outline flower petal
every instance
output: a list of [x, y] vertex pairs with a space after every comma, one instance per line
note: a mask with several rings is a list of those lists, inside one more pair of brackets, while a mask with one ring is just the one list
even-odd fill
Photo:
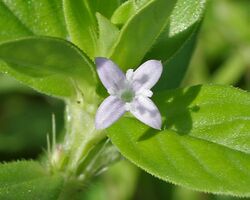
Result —
[[105, 87], [107, 89], [111, 89], [118, 90], [124, 82], [125, 78], [125, 77], [124, 73], [120, 70], [118, 66], [109, 59], [101, 57], [98, 57], [94, 59], [97, 67], [97, 72], [101, 81]]
[[108, 127], [120, 118], [125, 112], [125, 103], [123, 102], [118, 98], [114, 96], [110, 96], [106, 98], [99, 107], [96, 114], [95, 119], [95, 125], [96, 129], [104, 129]]
[[142, 122], [155, 129], [159, 129], [160, 130], [162, 125], [162, 121], [160, 113], [158, 109], [154, 103], [153, 102], [153, 101], [146, 97], [137, 97], [132, 103], [130, 111], [134, 116]]
[[133, 79], [133, 86], [135, 90], [136, 91], [137, 91], [141, 88], [151, 89], [157, 82], [159, 79], [162, 73], [163, 68], [162, 65], [161, 61], [155, 60], [149, 60], [144, 63], [134, 72]]

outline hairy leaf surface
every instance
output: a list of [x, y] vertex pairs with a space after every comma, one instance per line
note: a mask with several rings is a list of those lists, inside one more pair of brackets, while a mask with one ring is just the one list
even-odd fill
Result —
[[216, 193], [237, 195], [242, 196], [250, 196], [250, 191], [249, 187], [250, 181], [250, 94], [241, 90], [226, 86], [208, 85], [210, 86], [196, 86], [188, 88], [174, 90], [156, 94], [154, 99], [160, 110], [164, 121], [162, 131], [159, 132], [149, 128], [133, 118], [128, 117], [124, 117], [108, 130], [109, 136], [114, 144], [119, 148], [122, 154], [141, 168], [162, 179], [171, 182], [197, 190]]
[[19, 162], [14, 162], [6, 164], [0, 164], [0, 174], [1, 178], [0, 183], [0, 199], [8, 199], [12, 200], [17, 199], [21, 200], [34, 199], [47, 200], [58, 199], [61, 192], [61, 189], [64, 183], [62, 177], [58, 176], [51, 176], [45, 171], [41, 165], [36, 162], [32, 161], [17, 161]]

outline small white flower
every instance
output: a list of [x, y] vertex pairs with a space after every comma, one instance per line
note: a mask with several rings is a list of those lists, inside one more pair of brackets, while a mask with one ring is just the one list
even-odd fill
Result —
[[137, 119], [151, 127], [157, 129], [161, 129], [162, 121], [160, 113], [158, 109], [155, 105], [150, 98], [154, 94], [150, 89], [156, 84], [160, 77], [163, 69], [161, 62], [156, 60], [149, 60], [142, 64], [139, 68], [134, 71], [131, 69], [127, 70], [126, 75], [121, 71], [117, 65], [110, 60], [106, 58], [99, 57], [94, 60], [97, 66], [97, 72], [101, 81], [107, 90], [110, 96], [105, 99], [99, 107], [97, 111], [95, 119], [95, 123], [96, 129], [104, 129], [108, 127], [116, 121], [127, 111], [131, 112]]

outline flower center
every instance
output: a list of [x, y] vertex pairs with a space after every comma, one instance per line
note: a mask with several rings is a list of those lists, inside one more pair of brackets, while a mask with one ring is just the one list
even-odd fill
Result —
[[123, 100], [125, 102], [131, 102], [133, 99], [135, 95], [134, 91], [132, 90], [126, 89], [122, 91], [121, 92], [120, 96], [121, 100]]

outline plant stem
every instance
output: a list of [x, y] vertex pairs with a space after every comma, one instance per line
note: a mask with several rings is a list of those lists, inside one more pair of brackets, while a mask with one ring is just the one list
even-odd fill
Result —
[[52, 171], [56, 172], [61, 171], [67, 178], [75, 177], [79, 174], [78, 169], [81, 164], [89, 154], [90, 151], [99, 143], [104, 139], [106, 135], [104, 131], [100, 131], [95, 129], [94, 120], [94, 114], [95, 106], [92, 104], [88, 104], [81, 99], [76, 101], [66, 101], [66, 108], [65, 119], [66, 131], [65, 138], [63, 144], [56, 145], [56, 146], [53, 150], [51, 158]]

